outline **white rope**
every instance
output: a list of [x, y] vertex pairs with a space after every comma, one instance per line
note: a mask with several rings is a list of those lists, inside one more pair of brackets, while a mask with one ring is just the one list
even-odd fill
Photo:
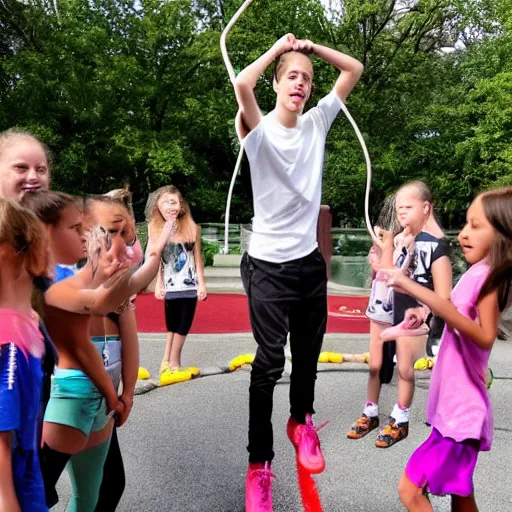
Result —
[[[364, 204], [365, 223], [368, 231], [374, 242], [378, 244], [379, 242], [371, 224], [369, 213], [369, 200], [372, 177], [372, 172], [370, 156], [363, 137], [356, 123], [349, 112], [345, 104], [342, 104], [342, 109], [354, 129], [363, 151], [365, 157], [367, 172], [367, 177]], [[238, 10], [225, 28], [221, 36], [220, 41], [221, 51], [230, 79], [233, 84], [236, 78], [236, 74], [230, 61], [226, 46], [226, 39], [229, 32], [243, 13], [254, 0], [246, 0]], [[229, 250], [229, 223], [230, 209], [235, 181], [239, 171], [242, 159], [244, 149], [242, 140], [240, 140], [240, 150], [231, 181], [227, 199], [225, 221], [225, 235], [224, 252], [227, 254]]]
[[[240, 148], [237, 160], [231, 180], [227, 199], [225, 217], [225, 223], [224, 246], [223, 250], [224, 254], [228, 254], [229, 250], [229, 230], [230, 210], [235, 182], [240, 170], [244, 149], [242, 140], [237, 131], [237, 135], [239, 136]], [[237, 76], [229, 58], [226, 45], [226, 39], [229, 32], [241, 15], [254, 0], [246, 0], [238, 10], [223, 31], [220, 40], [221, 52], [231, 81], [233, 85]]]
[[378, 238], [376, 235], [370, 220], [369, 209], [369, 200], [372, 177], [372, 170], [370, 156], [363, 137], [356, 123], [348, 110], [347, 106], [342, 101], [342, 109], [354, 129], [354, 130], [362, 148], [365, 157], [367, 172], [367, 176], [365, 192], [364, 205], [365, 224], [368, 231], [374, 242], [380, 247], [380, 243]]

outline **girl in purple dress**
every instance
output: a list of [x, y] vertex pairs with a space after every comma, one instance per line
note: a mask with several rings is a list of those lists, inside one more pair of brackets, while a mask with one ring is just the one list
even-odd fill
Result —
[[399, 496], [409, 512], [425, 512], [433, 510], [425, 493], [452, 496], [452, 511], [467, 512], [477, 511], [473, 487], [473, 475], [479, 452], [490, 450], [493, 432], [493, 417], [486, 387], [486, 374], [489, 357], [497, 335], [499, 316], [510, 303], [512, 272], [512, 186], [481, 193], [472, 203], [467, 213], [467, 222], [458, 238], [466, 259], [471, 265], [452, 292], [451, 301], [440, 298], [432, 291], [414, 282], [395, 269], [383, 271], [382, 276], [388, 284], [413, 296], [446, 322], [438, 359], [432, 374], [427, 407], [427, 418], [432, 427], [431, 435], [411, 456], [399, 485]]

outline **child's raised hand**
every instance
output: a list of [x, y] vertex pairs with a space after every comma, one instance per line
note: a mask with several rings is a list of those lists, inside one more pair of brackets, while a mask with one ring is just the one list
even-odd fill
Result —
[[429, 312], [426, 307], [419, 307], [415, 308], [410, 308], [406, 310], [404, 318], [404, 325], [409, 329], [416, 329], [420, 327], [426, 320], [428, 316]]
[[173, 218], [167, 221], [166, 221], [163, 227], [162, 231], [158, 240], [157, 245], [159, 248], [163, 248], [167, 243], [170, 238], [176, 233], [177, 229], [177, 218]]
[[294, 35], [290, 33], [288, 33], [276, 42], [273, 47], [276, 51], [278, 56], [292, 50], [294, 45], [297, 41]]
[[391, 268], [387, 269], [380, 270], [377, 274], [376, 279], [379, 281], [385, 281], [386, 285], [390, 287], [399, 288], [405, 277], [401, 270], [397, 268]]
[[296, 40], [291, 48], [295, 51], [300, 51], [308, 53], [313, 53], [314, 51], [314, 43], [309, 40], [306, 39], [302, 40]]

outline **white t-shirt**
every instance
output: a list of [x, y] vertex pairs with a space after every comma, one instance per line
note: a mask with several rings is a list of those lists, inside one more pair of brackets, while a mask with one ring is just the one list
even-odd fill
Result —
[[308, 255], [317, 247], [317, 224], [321, 199], [322, 174], [323, 168], [326, 136], [331, 125], [341, 108], [341, 100], [334, 90], [322, 99], [317, 106], [298, 118], [296, 128], [287, 128], [277, 122], [274, 110], [264, 117], [255, 129], [248, 134], [244, 141], [244, 146], [250, 164], [254, 206], [254, 214], [248, 252], [253, 257], [266, 261], [278, 263], [289, 261]]

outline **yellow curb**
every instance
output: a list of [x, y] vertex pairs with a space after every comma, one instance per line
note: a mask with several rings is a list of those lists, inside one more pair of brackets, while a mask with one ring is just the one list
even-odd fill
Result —
[[160, 375], [160, 386], [165, 386], [181, 382], [187, 381], [192, 379], [192, 373], [189, 371], [183, 370], [172, 373], [168, 371], [164, 372]]
[[138, 373], [138, 380], [147, 380], [150, 378], [150, 374], [148, 370], [146, 368], [140, 367], [139, 366]]
[[321, 363], [328, 363], [329, 361], [329, 353], [327, 352], [321, 352], [319, 356], [318, 362]]
[[423, 371], [427, 370], [432, 369], [434, 365], [434, 361], [429, 357], [425, 357], [418, 359], [414, 364], [414, 369], [416, 370]]
[[340, 353], [336, 353], [333, 352], [329, 353], [329, 362], [334, 363], [343, 363], [343, 355]]
[[246, 364], [252, 364], [254, 360], [255, 355], [253, 354], [243, 354], [236, 357], [230, 362], [229, 367], [230, 370], [233, 371], [241, 367]]

